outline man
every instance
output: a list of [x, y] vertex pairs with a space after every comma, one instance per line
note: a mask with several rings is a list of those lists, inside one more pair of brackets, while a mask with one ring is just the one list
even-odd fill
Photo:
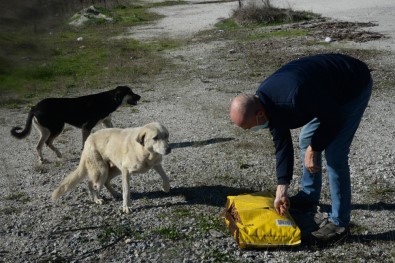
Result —
[[[331, 195], [332, 207], [329, 220], [322, 222], [319, 229], [311, 234], [319, 239], [329, 240], [345, 233], [350, 221], [351, 205], [351, 187], [348, 157], [350, 146], [370, 97], [373, 83], [370, 72], [366, 64], [361, 61], [349, 56], [340, 54], [320, 54], [299, 59], [286, 64], [262, 82], [255, 95], [241, 94], [233, 99], [230, 108], [230, 117], [233, 123], [245, 129], [254, 129], [269, 128], [275, 144], [277, 185], [274, 207], [279, 214], [284, 215], [289, 206], [301, 210], [318, 205], [321, 192], [322, 181], [321, 160], [322, 152], [325, 152], [326, 165]], [[299, 139], [299, 143], [303, 165], [303, 172], [300, 192], [295, 196], [288, 198], [287, 191], [293, 175], [294, 153], [290, 129], [302, 127]]]

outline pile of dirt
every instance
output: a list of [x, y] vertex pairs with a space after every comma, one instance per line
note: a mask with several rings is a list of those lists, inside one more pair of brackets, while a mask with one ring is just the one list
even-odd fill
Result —
[[293, 28], [307, 28], [313, 31], [309, 35], [317, 39], [324, 39], [329, 36], [333, 41], [345, 41], [362, 42], [366, 42], [386, 38], [386, 36], [380, 33], [366, 30], [366, 28], [371, 28], [377, 26], [377, 24], [370, 22], [367, 23], [359, 22], [335, 21], [328, 19], [323, 19], [319, 20], [315, 20], [298, 24], [292, 25]]
[[94, 6], [90, 6], [90, 7], [84, 9], [78, 12], [71, 17], [69, 24], [70, 25], [78, 27], [95, 20], [103, 20], [107, 22], [112, 22], [113, 20], [112, 18], [105, 15], [99, 12]]

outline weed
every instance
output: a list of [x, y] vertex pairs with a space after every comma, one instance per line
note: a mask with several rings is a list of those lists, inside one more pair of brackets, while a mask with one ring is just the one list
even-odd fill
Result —
[[387, 186], [376, 184], [374, 185], [372, 185], [370, 189], [370, 195], [373, 199], [384, 200], [389, 196], [392, 196], [395, 191], [395, 190]]
[[234, 19], [230, 18], [229, 19], [225, 19], [221, 21], [215, 25], [218, 29], [225, 30], [235, 30], [240, 28], [240, 26]]
[[168, 6], [179, 5], [188, 4], [188, 2], [181, 0], [173, 0], [169, 1], [166, 1], [153, 3], [152, 5], [153, 7]]
[[174, 213], [172, 213], [175, 217], [180, 218], [188, 217], [192, 215], [192, 213], [189, 209], [185, 208], [177, 208], [172, 212]]
[[209, 230], [214, 229], [222, 232], [226, 231], [225, 225], [224, 224], [222, 218], [213, 216], [214, 215], [201, 215], [197, 217], [199, 229], [204, 233], [208, 232]]
[[135, 234], [129, 226], [121, 225], [117, 225], [113, 226], [108, 226], [103, 229], [101, 233], [98, 234], [98, 238], [101, 243], [107, 243], [120, 238], [126, 237], [130, 237], [134, 235], [136, 235]]
[[7, 200], [20, 201], [18, 202], [26, 203], [31, 201], [30, 197], [25, 193], [23, 192], [17, 192], [15, 193], [14, 193], [10, 195], [5, 197], [4, 199]]
[[11, 207], [5, 207], [7, 208], [0, 209], [0, 214], [5, 215], [7, 215], [18, 214], [22, 212], [22, 209], [21, 208]]
[[353, 235], [359, 235], [366, 234], [364, 233], [368, 231], [368, 229], [364, 226], [358, 225], [354, 223], [350, 226], [350, 233]]
[[163, 227], [153, 231], [156, 233], [164, 237], [165, 238], [172, 240], [177, 240], [181, 239], [186, 236], [174, 227]]
[[130, 113], [138, 113], [141, 111], [139, 109], [134, 107], [130, 107], [131, 109], [130, 108]]

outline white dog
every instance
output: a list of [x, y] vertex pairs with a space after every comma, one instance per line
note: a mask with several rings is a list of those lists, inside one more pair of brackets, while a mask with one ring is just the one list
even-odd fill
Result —
[[130, 213], [130, 190], [129, 183], [131, 175], [135, 174], [144, 173], [153, 168], [161, 177], [163, 181], [163, 190], [167, 193], [170, 189], [169, 179], [161, 166], [162, 156], [170, 153], [171, 149], [169, 146], [169, 134], [166, 128], [161, 124], [154, 122], [141, 127], [124, 129], [112, 128], [100, 130], [89, 136], [85, 143], [78, 168], [67, 176], [60, 185], [52, 194], [53, 200], [76, 187], [81, 180], [87, 176], [89, 180], [88, 184], [90, 192], [94, 202], [101, 205], [104, 201], [98, 196], [103, 184], [114, 198], [119, 198], [120, 194], [111, 187], [110, 181], [120, 173], [122, 177], [123, 207], [123, 212]]

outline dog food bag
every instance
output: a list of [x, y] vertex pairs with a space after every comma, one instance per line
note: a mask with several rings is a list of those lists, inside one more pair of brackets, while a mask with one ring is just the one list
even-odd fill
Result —
[[301, 231], [289, 213], [287, 212], [286, 216], [282, 216], [277, 214], [274, 207], [274, 197], [269, 191], [248, 194], [244, 194], [236, 196], [228, 196], [225, 211], [225, 222], [241, 249], [248, 248], [271, 247], [280, 246], [293, 246], [301, 244]]

